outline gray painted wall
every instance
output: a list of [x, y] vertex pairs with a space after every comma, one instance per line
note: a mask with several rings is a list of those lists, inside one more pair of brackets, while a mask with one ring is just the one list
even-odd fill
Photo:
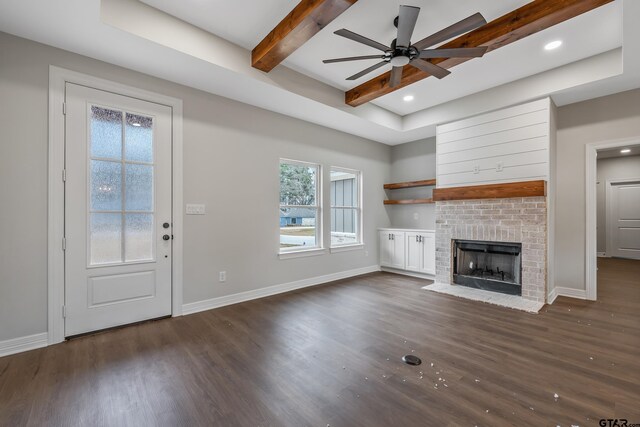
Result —
[[640, 89], [607, 96], [558, 108], [557, 161], [557, 187], [555, 252], [556, 285], [576, 289], [585, 289], [585, 229], [586, 225], [585, 202], [585, 144], [627, 138], [637, 138], [640, 142]]
[[[430, 179], [436, 177], [436, 138], [432, 137], [427, 139], [391, 147], [391, 182], [400, 182]], [[387, 205], [386, 209], [391, 219], [391, 226], [400, 228], [435, 229], [435, 204], [427, 204], [423, 205]], [[420, 187], [409, 189], [387, 191], [387, 198], [392, 199], [403, 199], [428, 198], [432, 196], [432, 187]]]
[[[380, 201], [385, 197], [381, 186], [390, 179], [390, 147], [280, 115], [40, 44], [0, 33], [0, 216], [0, 341], [43, 332], [47, 329], [47, 130], [48, 68], [50, 64], [182, 99], [184, 103], [184, 203], [203, 203], [207, 205], [207, 216], [185, 216], [184, 281], [184, 302], [188, 303], [259, 288], [378, 264], [376, 227], [390, 226], [388, 214]], [[324, 200], [329, 201], [329, 167], [336, 166], [361, 170], [363, 174], [365, 249], [306, 258], [278, 260], [279, 234], [278, 219], [279, 157], [322, 163], [325, 170]], [[324, 209], [325, 243], [329, 241], [329, 209]], [[227, 283], [218, 283], [217, 277], [220, 270], [227, 270]]]
[[597, 252], [606, 252], [606, 233], [607, 229], [605, 188], [607, 180], [621, 179], [640, 178], [640, 156], [625, 157], [602, 159], [597, 159], [597, 228], [598, 232], [597, 237]]

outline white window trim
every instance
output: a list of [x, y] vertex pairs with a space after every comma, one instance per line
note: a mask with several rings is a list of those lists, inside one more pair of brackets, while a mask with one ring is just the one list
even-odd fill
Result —
[[[345, 251], [362, 249], [364, 247], [363, 226], [363, 186], [362, 171], [342, 167], [330, 166], [329, 175], [334, 171], [354, 175], [357, 181], [358, 199], [358, 205], [356, 209], [357, 223], [357, 230], [356, 235], [357, 239], [356, 243], [334, 244], [329, 240], [331, 253], [336, 253]], [[344, 208], [355, 209], [350, 207], [335, 206], [337, 208]], [[330, 210], [334, 208], [334, 206], [330, 205]]]
[[173, 175], [172, 191], [173, 195], [172, 214], [173, 223], [172, 288], [172, 316], [182, 316], [183, 286], [183, 124], [183, 103], [181, 99], [171, 97], [54, 66], [49, 66], [48, 140], [48, 267], [47, 279], [48, 293], [48, 346], [64, 341], [64, 320], [63, 316], [64, 296], [64, 254], [62, 250], [62, 243], [64, 235], [64, 186], [61, 178], [64, 167], [64, 146], [65, 142], [63, 104], [65, 100], [65, 86], [67, 82], [115, 93], [172, 107], [172, 137]]
[[[324, 232], [323, 223], [323, 170], [322, 165], [318, 163], [296, 160], [285, 158], [280, 158], [278, 165], [284, 163], [299, 166], [316, 168], [317, 172], [316, 181], [316, 205], [310, 206], [284, 205], [286, 207], [317, 209], [316, 238], [316, 246], [301, 248], [302, 247], [280, 248], [278, 254], [280, 259], [296, 258], [310, 256], [321, 255], [326, 253], [323, 243], [323, 236]], [[283, 206], [278, 202], [279, 209]]]

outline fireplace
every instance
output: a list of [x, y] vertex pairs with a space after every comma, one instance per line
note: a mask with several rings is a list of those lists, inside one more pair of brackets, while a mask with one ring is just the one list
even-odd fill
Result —
[[522, 295], [522, 247], [522, 243], [477, 241], [469, 240], [453, 240], [453, 280], [454, 284], [513, 295]]

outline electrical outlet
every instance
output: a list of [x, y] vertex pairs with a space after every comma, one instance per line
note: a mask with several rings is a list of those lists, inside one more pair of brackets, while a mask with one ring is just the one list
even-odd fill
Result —
[[496, 171], [498, 172], [502, 172], [503, 170], [503, 164], [502, 162], [498, 162], [497, 164]]
[[220, 271], [219, 274], [219, 281], [221, 282], [225, 282], [226, 280], [226, 271]]
[[473, 171], [474, 174], [479, 174], [479, 166], [477, 165], [475, 165]]
[[364, 253], [366, 258], [369, 254], [369, 253], [370, 252], [366, 251]]

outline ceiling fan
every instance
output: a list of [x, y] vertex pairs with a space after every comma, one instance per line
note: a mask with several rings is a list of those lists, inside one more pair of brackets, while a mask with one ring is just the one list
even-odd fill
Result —
[[487, 47], [457, 48], [448, 49], [444, 48], [427, 49], [430, 47], [467, 32], [486, 24], [486, 20], [481, 14], [477, 13], [423, 39], [412, 44], [411, 40], [420, 9], [419, 7], [401, 5], [398, 16], [394, 19], [394, 24], [397, 28], [397, 38], [388, 46], [375, 41], [346, 29], [341, 29], [333, 33], [338, 35], [382, 51], [384, 54], [339, 58], [323, 60], [324, 63], [334, 63], [372, 59], [380, 59], [383, 60], [347, 78], [346, 80], [355, 80], [387, 64], [393, 65], [389, 86], [394, 87], [400, 83], [404, 66], [408, 64], [441, 79], [450, 74], [449, 70], [422, 59], [437, 58], [468, 58], [481, 57], [487, 52]]

